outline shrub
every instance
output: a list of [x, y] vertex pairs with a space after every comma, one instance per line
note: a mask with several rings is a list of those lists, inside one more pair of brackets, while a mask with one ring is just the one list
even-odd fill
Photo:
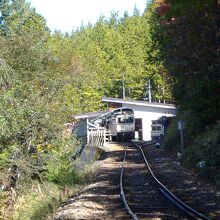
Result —
[[180, 151], [180, 145], [177, 143], [180, 143], [180, 136], [179, 131], [177, 127], [177, 120], [175, 119], [173, 119], [168, 127], [167, 131], [164, 137], [163, 143], [163, 147], [166, 151], [174, 153], [178, 153], [176, 152]]
[[[216, 185], [220, 183], [220, 177], [219, 173], [220, 167], [220, 124], [219, 121], [216, 125], [197, 137], [194, 142], [192, 146], [187, 147], [185, 151], [182, 159], [184, 164], [187, 166], [193, 167], [198, 173], [203, 175], [206, 178], [216, 183]], [[205, 161], [205, 166], [202, 168], [199, 167], [197, 163], [201, 161]]]
[[9, 155], [9, 151], [6, 149], [4, 149], [0, 154], [0, 167], [5, 167], [7, 164]]
[[[72, 157], [78, 153], [80, 144], [73, 138], [66, 138], [61, 140], [57, 140], [48, 144], [39, 145], [35, 146], [31, 152], [20, 147], [14, 146], [5, 150], [1, 153], [2, 174], [4, 174], [3, 178], [0, 181], [3, 190], [8, 190], [9, 195], [12, 189], [18, 198], [18, 200], [13, 200], [12, 207], [7, 214], [7, 217], [12, 214], [13, 206], [15, 206], [15, 210], [14, 219], [43, 219], [49, 213], [53, 212], [53, 208], [51, 204], [60, 204], [59, 195], [62, 190], [69, 187], [74, 188], [71, 186], [82, 178], [74, 169]], [[1, 204], [5, 204], [8, 198], [2, 197], [1, 196], [0, 201]], [[4, 205], [0, 213], [4, 213], [7, 208]], [[2, 153], [6, 150], [6, 154]]]
[[60, 141], [57, 143], [53, 150], [51, 150], [49, 154], [44, 154], [45, 159], [46, 163], [44, 175], [44, 178], [48, 181], [64, 186], [67, 185], [71, 185], [78, 182], [79, 181], [79, 177], [76, 171], [74, 170], [73, 165], [73, 161], [72, 157], [76, 154], [78, 153], [79, 149], [79, 143], [78, 143], [72, 139], [65, 139], [67, 140]]

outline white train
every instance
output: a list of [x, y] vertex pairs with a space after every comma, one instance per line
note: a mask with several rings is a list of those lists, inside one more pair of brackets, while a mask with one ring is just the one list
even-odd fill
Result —
[[173, 117], [169, 117], [163, 116], [156, 120], [153, 120], [151, 126], [151, 139], [154, 140], [159, 140], [163, 139], [164, 136], [166, 132], [167, 128], [171, 121]]
[[156, 123], [154, 124], [152, 124], [151, 127], [151, 139], [154, 140], [162, 139], [164, 135], [164, 126], [162, 124]]
[[134, 112], [132, 109], [128, 108], [118, 108], [114, 110], [106, 115], [104, 123], [107, 129], [111, 132], [113, 140], [120, 141], [131, 141], [134, 137], [135, 131], [135, 127]]

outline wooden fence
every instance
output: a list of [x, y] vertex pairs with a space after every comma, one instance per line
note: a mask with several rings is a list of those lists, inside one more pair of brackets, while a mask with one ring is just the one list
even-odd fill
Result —
[[107, 144], [106, 143], [111, 141], [111, 135], [107, 129], [102, 127], [97, 127], [99, 128], [87, 128], [87, 144], [91, 145], [92, 146], [99, 147], [103, 147]]

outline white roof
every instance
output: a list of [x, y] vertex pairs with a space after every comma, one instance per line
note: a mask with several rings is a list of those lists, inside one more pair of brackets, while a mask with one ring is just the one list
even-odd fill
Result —
[[176, 109], [176, 106], [172, 104], [163, 103], [153, 102], [142, 101], [132, 100], [128, 100], [116, 98], [104, 97], [103, 96], [102, 101], [107, 102], [116, 103], [127, 104], [139, 106], [153, 107], [158, 108], [175, 109]]

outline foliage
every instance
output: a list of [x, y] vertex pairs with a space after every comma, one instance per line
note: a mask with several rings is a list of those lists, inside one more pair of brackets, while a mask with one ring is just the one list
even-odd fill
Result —
[[7, 37], [18, 36], [18, 34], [22, 34], [34, 32], [40, 34], [45, 34], [45, 30], [49, 29], [45, 26], [45, 19], [41, 16], [35, 12], [35, 10], [31, 8], [29, 3], [28, 3], [24, 0], [18, 0], [14, 1], [10, 0], [4, 0], [0, 2], [0, 35], [7, 36]]
[[19, 195], [16, 203], [14, 209], [15, 209], [11, 219], [21, 220], [26, 219], [33, 219], [33, 220], [37, 219], [41, 220], [48, 218], [52, 218], [58, 207], [70, 196], [78, 193], [83, 190], [86, 184], [91, 181], [94, 175], [95, 171], [91, 169], [91, 166], [86, 168], [78, 174], [80, 178], [77, 185], [75, 182], [74, 188], [68, 181], [67, 185], [62, 184], [62, 186], [56, 184], [52, 182], [46, 182], [40, 183], [37, 181], [32, 181], [31, 186], [24, 189]]
[[164, 137], [163, 144], [164, 145], [162, 145], [165, 150], [169, 152], [175, 153], [175, 154], [180, 151], [180, 144], [179, 146], [180, 140], [180, 135], [179, 131], [177, 127], [177, 120], [175, 119], [173, 119], [169, 125], [166, 133]]
[[[0, 8], [1, 23], [0, 30], [0, 45], [1, 49], [0, 66], [0, 157], [1, 181], [0, 183], [3, 190], [8, 190], [9, 194], [13, 191], [19, 195], [27, 188], [32, 186], [32, 181], [37, 180], [41, 183], [48, 181], [54, 181], [55, 177], [58, 183], [63, 186], [70, 185], [78, 178], [73, 170], [70, 169], [72, 162], [71, 157], [77, 149], [77, 143], [72, 140], [65, 139], [62, 132], [66, 129], [64, 124], [71, 119], [73, 111], [68, 109], [62, 104], [61, 99], [66, 87], [66, 84], [74, 81], [71, 75], [74, 70], [70, 74], [59, 67], [63, 63], [55, 58], [56, 57], [48, 43], [51, 38], [50, 33], [46, 26], [44, 19], [39, 15], [23, 0], [17, 1], [0, 1]], [[52, 166], [56, 165], [52, 161], [60, 161], [59, 172], [54, 176]], [[61, 170], [67, 173], [65, 177], [61, 171]], [[13, 206], [14, 199], [11, 203]], [[39, 150], [41, 147], [43, 151]]]
[[[219, 175], [217, 171], [219, 168], [219, 143], [218, 124], [214, 125], [219, 120], [220, 100], [218, 95], [220, 91], [219, 58], [219, 44], [220, 40], [219, 35], [220, 4], [218, 0], [207, 0], [203, 1], [195, 0], [155, 0], [153, 6], [158, 26], [153, 26], [153, 32], [158, 40], [159, 57], [163, 60], [163, 67], [167, 70], [171, 80], [170, 84], [175, 101], [178, 107], [178, 115], [186, 122], [185, 135], [185, 144], [186, 150], [182, 159], [185, 164], [195, 166], [200, 161], [205, 161], [206, 165], [203, 171], [207, 178], [219, 180]], [[172, 125], [164, 142], [165, 148], [169, 150], [175, 141], [177, 149], [179, 141], [177, 141], [176, 130]]]
[[[27, 215], [27, 219], [41, 219], [53, 211], [61, 202], [60, 193], [66, 188], [73, 187], [73, 185], [82, 181], [82, 174], [80, 174], [74, 170], [72, 156], [78, 153], [77, 142], [66, 139], [57, 143], [49, 144], [45, 146], [37, 145], [35, 153], [28, 153], [24, 154], [19, 148], [13, 150], [13, 157], [11, 154], [7, 162], [7, 166], [11, 169], [6, 171], [11, 179], [16, 181], [12, 186], [11, 182], [9, 187], [13, 187], [12, 190], [16, 189], [15, 198], [9, 200], [15, 201], [15, 219], [19, 219]], [[9, 196], [0, 199], [7, 201]], [[3, 213], [6, 211], [7, 207], [3, 207]], [[49, 188], [45, 187], [50, 184]], [[25, 207], [29, 207], [28, 211]], [[7, 179], [3, 180], [7, 182]]]
[[123, 97], [122, 86], [124, 82], [125, 94], [127, 98], [136, 99], [143, 99], [146, 91], [146, 84], [150, 78], [152, 81], [154, 93], [154, 100], [164, 100], [171, 101], [172, 99], [169, 86], [167, 83], [168, 80], [167, 73], [157, 56], [158, 50], [156, 47], [157, 43], [151, 32], [152, 28], [151, 27], [154, 23], [152, 16], [153, 12], [149, 9], [142, 17], [137, 12], [130, 16], [125, 14], [124, 18], [119, 19], [117, 13], [113, 13], [107, 21], [102, 16], [93, 27], [91, 26], [86, 27], [71, 36], [72, 41], [77, 53], [82, 61], [84, 68], [85, 74], [93, 78], [92, 85], [90, 80], [90, 84], [89, 88], [94, 85], [93, 90], [97, 98], [102, 96]]
[[214, 0], [198, 1], [200, 0], [171, 1], [163, 1], [159, 5], [157, 9], [163, 7], [165, 5], [169, 6], [168, 12], [161, 16], [159, 18], [163, 30], [165, 42], [161, 41], [161, 54], [164, 59], [165, 66], [173, 79], [172, 87], [174, 96], [181, 112], [185, 112], [191, 118], [192, 124], [192, 132], [196, 130], [197, 134], [201, 131], [208, 125], [213, 125], [219, 118], [220, 100], [216, 94], [218, 94], [220, 86], [219, 69], [219, 21], [219, 5], [218, 1]]
[[71, 185], [78, 182], [79, 181], [79, 177], [75, 170], [74, 169], [73, 164], [72, 157], [78, 153], [79, 149], [75, 148], [73, 150], [73, 146], [79, 146], [79, 143], [78, 143], [71, 141], [69, 143], [66, 141], [63, 143], [58, 143], [58, 146], [53, 149], [49, 152], [47, 154], [43, 153], [43, 157], [46, 157], [46, 162], [47, 160], [45, 167], [44, 178], [46, 178], [46, 180], [50, 181], [62, 186]]
[[[219, 174], [220, 164], [219, 158], [220, 156], [220, 123], [218, 122], [215, 126], [207, 128], [207, 131], [197, 137], [194, 142], [192, 146], [188, 147], [184, 153], [183, 157], [183, 161], [185, 165], [192, 167], [204, 177], [208, 179], [217, 183], [218, 182], [219, 184], [220, 178]], [[198, 163], [202, 161], [206, 162], [205, 163], [205, 167], [201, 168], [199, 168]]]

